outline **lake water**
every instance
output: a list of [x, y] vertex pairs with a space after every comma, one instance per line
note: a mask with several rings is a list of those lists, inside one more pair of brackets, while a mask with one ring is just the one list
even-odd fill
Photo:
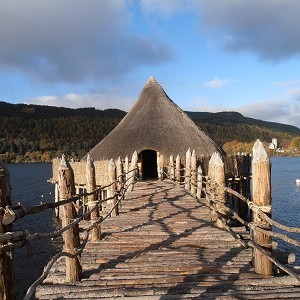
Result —
[[[271, 158], [272, 166], [272, 214], [274, 219], [290, 226], [300, 227], [300, 185], [295, 185], [295, 179], [300, 177], [300, 158], [296, 157], [288, 158]], [[54, 186], [46, 182], [52, 177], [51, 163], [29, 163], [27, 164], [10, 164], [6, 165], [10, 171], [13, 203], [16, 204], [20, 202], [26, 207], [40, 204], [41, 201], [46, 202], [53, 201]], [[46, 241], [42, 240], [32, 242], [30, 246], [17, 250], [15, 254], [16, 276], [16, 284], [18, 288], [17, 299], [21, 299], [28, 287], [41, 274], [43, 267], [52, 256], [61, 249], [61, 240], [55, 241]], [[14, 226], [15, 230], [26, 228], [31, 232], [49, 232], [54, 230], [58, 224], [51, 209], [40, 214], [26, 217], [18, 221]], [[280, 241], [280, 248], [289, 250], [297, 254], [297, 262], [300, 263], [300, 250], [295, 247], [286, 244]], [[300, 235], [290, 235], [300, 240]]]
[[[19, 202], [26, 207], [39, 205], [41, 201], [46, 202], [50, 202], [54, 201], [54, 186], [46, 181], [52, 177], [51, 163], [28, 163], [24, 164], [7, 164], [10, 173], [13, 205]], [[17, 292], [16, 296], [16, 300], [23, 299], [28, 287], [41, 275], [43, 268], [50, 258], [61, 249], [61, 240], [56, 240], [52, 241], [46, 240], [32, 241], [29, 245], [15, 251], [14, 261], [15, 267]], [[14, 225], [14, 230], [27, 229], [31, 232], [50, 232], [56, 229], [59, 224], [55, 218], [53, 210], [48, 210], [36, 215], [27, 216], [17, 221]]]

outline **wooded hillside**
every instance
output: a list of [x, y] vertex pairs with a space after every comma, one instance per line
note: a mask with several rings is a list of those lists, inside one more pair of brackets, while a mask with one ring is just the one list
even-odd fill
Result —
[[[12, 104], [0, 101], [0, 162], [47, 161], [64, 153], [75, 158], [80, 158], [110, 132], [121, 120], [125, 116], [126, 112], [117, 109], [99, 110], [92, 108], [71, 109], [67, 108], [46, 106], [19, 104]], [[187, 112], [200, 128], [208, 134], [229, 152], [246, 151], [252, 147], [254, 141], [258, 138], [269, 143], [273, 137], [277, 137], [280, 147], [293, 148], [299, 148], [300, 134], [300, 129], [293, 126], [247, 118], [240, 114], [235, 112], [210, 113], [200, 112]]]

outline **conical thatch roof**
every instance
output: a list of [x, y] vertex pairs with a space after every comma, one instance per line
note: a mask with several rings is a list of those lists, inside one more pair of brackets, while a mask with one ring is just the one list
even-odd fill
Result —
[[92, 159], [98, 160], [130, 156], [136, 149], [138, 153], [144, 150], [149, 149], [158, 151], [166, 157], [172, 154], [184, 156], [188, 148], [195, 149], [198, 156], [202, 155], [207, 156], [211, 156], [213, 152], [219, 152], [223, 154], [222, 149], [195, 124], [167, 95], [161, 86], [157, 83], [153, 77], [150, 77], [137, 100], [132, 108], [117, 126], [89, 152]]

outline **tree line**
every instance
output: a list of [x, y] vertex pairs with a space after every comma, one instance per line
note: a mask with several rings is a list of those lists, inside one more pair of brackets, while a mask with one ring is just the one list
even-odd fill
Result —
[[[63, 153], [75, 159], [79, 159], [83, 156], [112, 130], [121, 120], [125, 116], [126, 112], [117, 109], [103, 110], [97, 110], [93, 108], [73, 109], [33, 105], [0, 103], [0, 162], [25, 162], [50, 161], [54, 157], [60, 157]], [[280, 124], [245, 118], [240, 114], [232, 112], [219, 113], [214, 115], [207, 113], [187, 112], [198, 126], [229, 153], [248, 152], [257, 138], [267, 143], [271, 142], [272, 138], [276, 137], [280, 147], [286, 148], [288, 154], [299, 154], [300, 129], [292, 126]]]

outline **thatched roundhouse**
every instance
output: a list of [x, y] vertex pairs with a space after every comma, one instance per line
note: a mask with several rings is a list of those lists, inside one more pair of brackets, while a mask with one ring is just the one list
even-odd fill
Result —
[[176, 156], [178, 154], [183, 158], [188, 148], [195, 150], [198, 156], [202, 155], [208, 157], [214, 152], [224, 153], [222, 149], [193, 122], [168, 96], [160, 85], [156, 81], [153, 77], [150, 77], [137, 100], [132, 108], [117, 126], [89, 152], [90, 157], [95, 161], [107, 160], [111, 158], [117, 159], [119, 157], [124, 158], [131, 155], [136, 150], [139, 155], [139, 160], [142, 166], [151, 166], [151, 161], [156, 164], [156, 153], [159, 152], [166, 158], [172, 155]]

